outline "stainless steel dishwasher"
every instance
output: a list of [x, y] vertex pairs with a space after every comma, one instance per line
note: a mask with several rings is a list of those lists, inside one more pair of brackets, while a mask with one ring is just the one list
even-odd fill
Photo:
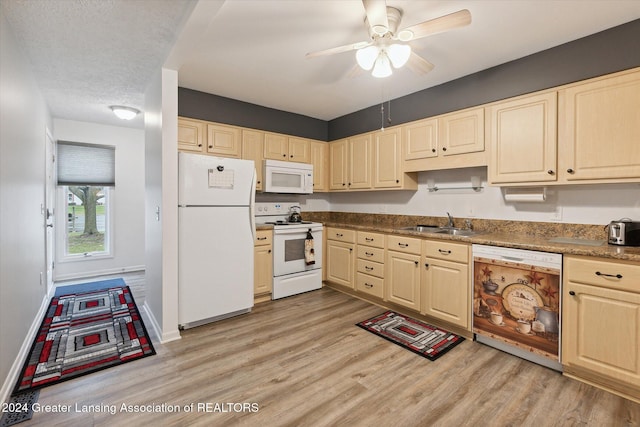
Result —
[[559, 254], [481, 245], [473, 245], [473, 331], [477, 341], [558, 371], [563, 371], [560, 361], [561, 303], [562, 254]]

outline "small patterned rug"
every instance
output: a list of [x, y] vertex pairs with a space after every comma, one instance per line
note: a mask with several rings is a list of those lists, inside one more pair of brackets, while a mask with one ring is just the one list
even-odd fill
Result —
[[388, 311], [370, 319], [358, 323], [355, 325], [377, 335], [433, 361], [440, 357], [457, 345], [464, 341], [464, 337], [452, 333], [445, 330], [422, 322], [407, 316], [392, 311]]
[[40, 388], [127, 362], [156, 354], [129, 288], [121, 279], [116, 283], [124, 286], [112, 286], [105, 289], [93, 290], [57, 295], [53, 297], [21, 373], [19, 380], [14, 390], [14, 394]]

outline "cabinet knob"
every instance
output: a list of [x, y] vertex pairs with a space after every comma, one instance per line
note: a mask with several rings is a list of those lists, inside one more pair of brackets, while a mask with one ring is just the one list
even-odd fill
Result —
[[202, 144], [198, 144], [198, 147], [202, 147]]
[[399, 183], [399, 180], [396, 180], [396, 183]]
[[574, 172], [575, 171], [571, 168], [568, 168], [567, 171], [567, 173], [573, 174]]
[[435, 154], [436, 150], [435, 148], [434, 148], [432, 148], [432, 152], [434, 152]]
[[283, 154], [283, 157], [286, 157], [286, 154]]
[[574, 296], [576, 295], [574, 291], [569, 291], [569, 295]]
[[418, 266], [419, 264], [419, 262], [418, 261], [414, 261], [415, 265]]
[[210, 148], [210, 149], [214, 147], [211, 145], [209, 145], [208, 148]]
[[269, 251], [268, 249], [268, 253], [271, 253], [272, 252], [271, 248]]
[[550, 169], [551, 170], [549, 170], [546, 172], [550, 175], [553, 175], [554, 173], [554, 171]]
[[443, 147], [442, 150], [445, 151], [448, 149], [445, 147]]
[[348, 186], [351, 186], [351, 183], [349, 181]]
[[295, 156], [291, 155], [290, 154], [290, 158], [293, 158]]
[[427, 263], [425, 263], [425, 268], [429, 268], [429, 264]]

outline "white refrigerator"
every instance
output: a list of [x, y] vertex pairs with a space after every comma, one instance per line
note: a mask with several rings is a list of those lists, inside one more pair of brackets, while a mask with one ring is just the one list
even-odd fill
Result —
[[254, 254], [255, 224], [254, 219], [255, 186], [256, 182], [254, 161], [214, 157], [199, 154], [179, 153], [179, 256], [179, 325], [183, 328], [189, 328], [225, 318], [249, 312], [253, 306]]

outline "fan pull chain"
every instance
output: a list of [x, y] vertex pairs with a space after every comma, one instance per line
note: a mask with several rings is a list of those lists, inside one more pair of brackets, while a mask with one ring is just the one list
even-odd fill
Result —
[[388, 102], [388, 124], [390, 124], [392, 123], [391, 116], [391, 108], [390, 99]]
[[384, 131], [384, 103], [381, 103], [381, 131]]

